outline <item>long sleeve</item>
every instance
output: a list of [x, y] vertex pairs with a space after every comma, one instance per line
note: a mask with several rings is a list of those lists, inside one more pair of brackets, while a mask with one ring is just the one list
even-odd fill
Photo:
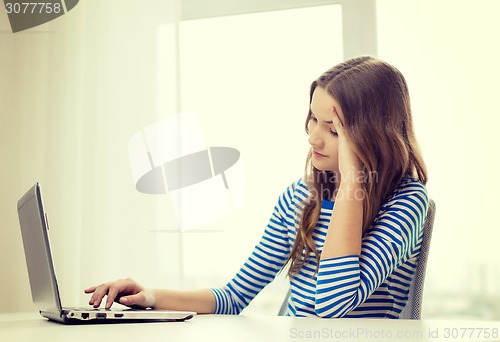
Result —
[[[362, 240], [361, 254], [321, 260], [319, 265], [314, 253], [310, 253], [300, 272], [290, 277], [291, 294], [288, 303], [287, 315], [301, 316], [397, 318], [407, 301], [410, 281], [414, 273], [422, 239], [422, 229], [426, 216], [428, 204], [427, 192], [424, 185], [415, 179], [407, 178], [401, 182], [381, 208], [374, 222]], [[262, 289], [273, 280], [288, 258], [298, 231], [300, 217], [305, 204], [311, 193], [302, 179], [289, 187], [280, 197], [261, 239], [239, 272], [224, 287], [211, 289], [216, 301], [216, 314], [239, 314]], [[313, 233], [313, 241], [321, 254], [333, 210], [334, 203], [324, 200], [322, 206], [319, 219]], [[318, 273], [315, 272], [318, 264]]]
[[[324, 317], [342, 317], [350, 313], [364, 303], [378, 289], [382, 287], [391, 291], [391, 299], [403, 301], [407, 298], [411, 267], [406, 274], [406, 268], [397, 269], [404, 263], [418, 255], [422, 238], [422, 229], [426, 216], [428, 204], [428, 198], [424, 186], [416, 181], [405, 185], [382, 208], [374, 223], [362, 240], [362, 247], [360, 256], [354, 255], [328, 259], [320, 261], [316, 283], [315, 304], [314, 308], [317, 315]], [[374, 295], [370, 309], [374, 311], [391, 308], [383, 308], [388, 298], [381, 298], [378, 302]], [[389, 276], [394, 277], [388, 281]]]
[[276, 274], [280, 271], [288, 258], [290, 251], [290, 245], [288, 233], [290, 227], [296, 225], [294, 192], [296, 183], [294, 183], [281, 195], [274, 209], [270, 219], [260, 241], [255, 247], [252, 253], [237, 274], [222, 288], [211, 288], [216, 300], [216, 314], [239, 314], [262, 289], [275, 278]]

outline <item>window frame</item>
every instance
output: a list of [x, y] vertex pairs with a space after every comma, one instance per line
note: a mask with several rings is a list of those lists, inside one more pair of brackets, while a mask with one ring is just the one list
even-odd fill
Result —
[[369, 55], [377, 57], [377, 34], [376, 11], [376, 0], [278, 0], [270, 2], [269, 0], [214, 0], [210, 1], [204, 0], [181, 0], [181, 20], [189, 20], [261, 12], [307, 7], [337, 4], [341, 5], [342, 9], [342, 17], [343, 45], [344, 59], [348, 59], [356, 56], [365, 55]]

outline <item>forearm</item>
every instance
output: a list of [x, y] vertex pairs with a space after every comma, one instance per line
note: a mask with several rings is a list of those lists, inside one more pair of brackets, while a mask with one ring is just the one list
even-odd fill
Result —
[[215, 312], [215, 306], [216, 304], [215, 299], [211, 291], [207, 289], [188, 291], [181, 291], [162, 289], [154, 289], [152, 290], [155, 300], [154, 308], [158, 309], [186, 311], [193, 311], [202, 314], [211, 314]]
[[335, 201], [334, 207], [321, 257], [321, 259], [325, 259], [350, 255], [360, 255], [361, 251], [361, 244], [363, 220], [363, 208], [364, 190], [362, 184], [358, 182], [341, 182]]

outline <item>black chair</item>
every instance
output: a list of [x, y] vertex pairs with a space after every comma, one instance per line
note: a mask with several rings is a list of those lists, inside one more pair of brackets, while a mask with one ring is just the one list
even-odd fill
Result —
[[436, 208], [435, 202], [430, 198], [429, 204], [426, 221], [425, 221], [423, 233], [423, 239], [415, 273], [411, 282], [408, 300], [407, 304], [400, 314], [399, 319], [410, 319], [417, 320], [421, 319], [421, 312], [423, 293], [427, 262], [432, 234]]

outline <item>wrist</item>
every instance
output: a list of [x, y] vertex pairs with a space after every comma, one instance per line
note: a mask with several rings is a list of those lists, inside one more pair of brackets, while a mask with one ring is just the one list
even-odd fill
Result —
[[157, 289], [146, 289], [145, 292], [145, 297], [146, 303], [145, 307], [148, 308], [157, 309], [158, 307], [159, 290]]
[[364, 180], [360, 173], [350, 173], [346, 175], [342, 175], [340, 182], [339, 188], [347, 190], [352, 190], [354, 191], [360, 189], [364, 189]]
[[346, 185], [354, 186], [361, 185], [366, 181], [366, 175], [365, 171], [354, 166], [351, 166], [340, 171], [340, 177], [339, 179], [341, 184]]
[[346, 200], [353, 200], [362, 201], [365, 197], [365, 190], [364, 186], [362, 182], [342, 180], [340, 184], [336, 196], [336, 201], [341, 199]]

